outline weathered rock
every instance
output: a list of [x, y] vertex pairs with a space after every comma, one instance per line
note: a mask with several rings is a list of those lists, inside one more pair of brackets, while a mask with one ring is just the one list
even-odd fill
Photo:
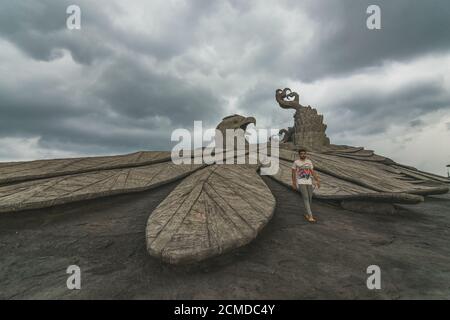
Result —
[[[405, 193], [379, 192], [375, 190], [359, 185], [353, 182], [337, 178], [333, 176], [317, 170], [321, 178], [321, 189], [314, 189], [314, 198], [326, 200], [356, 200], [391, 203], [417, 204], [423, 201], [423, 197], [422, 196]], [[280, 159], [280, 169], [277, 174], [270, 177], [287, 187], [291, 188], [291, 166], [292, 162]]]
[[167, 262], [173, 264], [196, 262], [221, 254], [227, 251], [244, 245], [252, 241], [272, 217], [275, 206], [275, 200], [271, 192], [256, 172], [257, 166], [241, 165], [214, 165], [196, 172], [181, 182], [165, 200], [157, 207], [148, 220], [146, 232], [147, 238], [147, 248], [150, 254]]
[[293, 140], [294, 144], [305, 148], [311, 150], [319, 151], [330, 144], [330, 139], [326, 136], [325, 131], [327, 127], [323, 122], [323, 115], [318, 115], [317, 110], [308, 106], [300, 109], [294, 114], [295, 131]]
[[[294, 123], [293, 132], [290, 132], [289, 129], [284, 129], [286, 132], [291, 134], [285, 136], [282, 143], [291, 142], [298, 148], [304, 148], [311, 150], [319, 151], [330, 145], [330, 141], [325, 132], [327, 127], [323, 122], [323, 116], [318, 114], [316, 109], [309, 106], [306, 107], [299, 104], [299, 95], [288, 88], [283, 89], [285, 90], [277, 89], [276, 92], [276, 99], [281, 108], [288, 109], [292, 109], [296, 110], [294, 117]], [[293, 98], [293, 100], [288, 100], [289, 98]]]
[[147, 165], [161, 162], [170, 161], [170, 152], [166, 151], [142, 151], [129, 154], [112, 156], [87, 157], [77, 158], [58, 159], [29, 161], [25, 162], [14, 162], [0, 163], [0, 185], [11, 183], [27, 181], [46, 178], [104, 170], [123, 168], [128, 168]]
[[[369, 198], [394, 203], [419, 203], [424, 199], [420, 196], [447, 193], [449, 189], [448, 185], [437, 180], [417, 180], [402, 174], [390, 165], [373, 161], [361, 161], [324, 153], [311, 152], [307, 156], [313, 161], [315, 168], [323, 178], [323, 188], [315, 191], [315, 196], [325, 199], [343, 200], [345, 196], [353, 199], [357, 198], [369, 200]], [[287, 185], [291, 186], [291, 164], [298, 156], [296, 151], [279, 148], [280, 166], [280, 170], [273, 178]]]
[[245, 117], [240, 115], [234, 114], [223, 118], [216, 128], [216, 130], [220, 131], [223, 137], [222, 141], [216, 140], [216, 146], [222, 146], [223, 149], [226, 149], [227, 130], [233, 130], [234, 134], [242, 138], [246, 141], [244, 135], [246, 129], [249, 124], [256, 124], [256, 121], [254, 117]]
[[347, 200], [342, 200], [341, 203], [342, 208], [346, 209], [346, 210], [364, 213], [373, 214], [394, 214], [396, 210], [394, 206], [390, 203], [374, 202], [369, 201]]
[[281, 141], [279, 142], [284, 143], [294, 142], [293, 141], [294, 134], [295, 132], [294, 127], [289, 127], [286, 129], [280, 129], [279, 132], [280, 135], [283, 135], [283, 137]]
[[4, 186], [0, 186], [0, 213], [49, 207], [61, 204], [119, 194], [143, 191], [148, 190], [181, 178], [205, 166], [193, 164], [176, 165], [171, 162], [165, 162], [145, 166], [129, 168], [97, 171], [23, 182]]
[[[218, 255], [252, 241], [271, 218], [275, 205], [275, 198], [257, 173], [258, 165], [215, 164], [208, 167], [204, 164], [176, 165], [170, 161], [170, 152], [155, 152], [151, 151], [118, 156], [47, 160], [0, 164], [0, 212], [18, 211], [27, 209], [51, 207], [60, 204], [112, 195], [149, 190], [178, 179], [183, 179], [167, 198], [155, 209], [148, 220], [146, 231], [148, 252], [152, 255], [170, 263], [185, 263], [198, 261]], [[449, 192], [450, 179], [421, 171], [395, 162], [361, 147], [331, 145], [325, 134], [326, 126], [314, 108], [300, 106], [297, 93], [286, 90], [277, 90], [276, 96], [281, 108], [296, 109], [294, 130], [288, 130], [279, 148], [280, 170], [272, 178], [290, 188], [291, 182], [291, 164], [298, 156], [295, 150], [302, 146], [313, 151], [308, 153], [322, 179], [322, 187], [314, 192], [314, 198], [340, 201], [343, 207], [349, 210], [371, 213], [394, 213], [393, 203], [418, 203], [423, 201], [423, 196]], [[233, 115], [225, 118], [216, 128], [226, 136], [226, 129], [232, 129], [242, 136], [249, 123], [255, 123], [255, 118]], [[255, 159], [245, 151], [251, 147], [246, 140], [245, 148], [237, 150], [244, 155], [244, 159]], [[234, 153], [225, 152], [224, 158], [235, 157]], [[271, 148], [259, 148], [260, 151], [270, 152]]]

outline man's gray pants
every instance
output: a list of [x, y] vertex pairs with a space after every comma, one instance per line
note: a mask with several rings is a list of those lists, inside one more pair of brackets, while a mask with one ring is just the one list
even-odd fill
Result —
[[312, 185], [302, 184], [298, 184], [298, 189], [301, 193], [305, 207], [306, 210], [308, 215], [312, 216], [311, 205], [313, 193], [313, 189]]

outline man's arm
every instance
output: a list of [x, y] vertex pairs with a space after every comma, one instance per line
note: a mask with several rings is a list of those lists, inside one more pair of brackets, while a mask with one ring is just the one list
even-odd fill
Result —
[[291, 173], [292, 171], [291, 177], [292, 175], [292, 186], [295, 191], [297, 189], [296, 178], [296, 170], [292, 168]]
[[320, 188], [321, 184], [320, 182], [320, 178], [318, 174], [315, 170], [312, 170], [312, 174], [317, 187], [318, 188]]

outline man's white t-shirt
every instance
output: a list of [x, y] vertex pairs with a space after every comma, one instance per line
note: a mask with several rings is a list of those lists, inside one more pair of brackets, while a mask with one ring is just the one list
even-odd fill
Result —
[[312, 185], [312, 171], [314, 167], [310, 159], [301, 160], [299, 159], [294, 161], [292, 167], [296, 172], [297, 184], [301, 184]]

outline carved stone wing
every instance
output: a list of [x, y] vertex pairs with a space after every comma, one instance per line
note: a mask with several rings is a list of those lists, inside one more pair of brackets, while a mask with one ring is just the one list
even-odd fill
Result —
[[0, 163], [0, 185], [11, 183], [27, 181], [37, 179], [48, 178], [66, 175], [84, 173], [110, 169], [127, 168], [152, 164], [171, 160], [170, 152], [166, 151], [142, 151], [129, 154], [112, 156], [105, 156], [59, 159], [30, 161], [24, 162], [20, 162]]
[[56, 205], [61, 204], [119, 194], [148, 190], [181, 178], [205, 166], [203, 165], [188, 164], [182, 165], [176, 165], [171, 162], [163, 162], [145, 166], [108, 170], [104, 170], [60, 176], [51, 178], [41, 179], [0, 186], [0, 212], [8, 212], [49, 207]]
[[[422, 196], [445, 193], [449, 190], [448, 185], [449, 179], [445, 185], [445, 178], [439, 177], [434, 178], [429, 174], [427, 178], [424, 173], [410, 169], [402, 168], [394, 162], [387, 162], [384, 157], [376, 158], [367, 161], [350, 158], [345, 155], [327, 154], [310, 152], [309, 156], [313, 162], [315, 168], [321, 177], [322, 188], [314, 191], [315, 198], [334, 200], [347, 200], [356, 199], [392, 203], [417, 203], [423, 201]], [[296, 152], [279, 148], [280, 160], [280, 169], [277, 174], [270, 177], [289, 187], [291, 186], [291, 165], [293, 160], [297, 158]], [[355, 148], [354, 152], [361, 152], [361, 158], [365, 153]]]
[[246, 165], [213, 165], [198, 171], [183, 180], [172, 192], [154, 211], [149, 217], [146, 230], [147, 248], [151, 255], [173, 264], [195, 262], [221, 254], [231, 249], [242, 246], [252, 241], [271, 218], [275, 207], [275, 200], [271, 192], [256, 172], [256, 166]]

